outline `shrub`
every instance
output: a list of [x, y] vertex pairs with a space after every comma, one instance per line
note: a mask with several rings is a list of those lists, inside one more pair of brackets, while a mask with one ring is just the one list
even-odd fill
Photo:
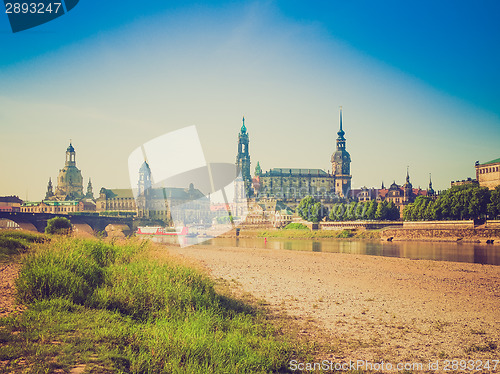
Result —
[[338, 231], [337, 237], [340, 238], [349, 238], [353, 236], [353, 233], [351, 231], [347, 230], [343, 230], [339, 232]]
[[283, 229], [298, 230], [309, 230], [309, 228], [303, 224], [301, 223], [289, 223], [288, 225], [283, 228]]
[[47, 225], [45, 229], [45, 233], [48, 234], [66, 235], [72, 232], [72, 226], [70, 220], [64, 217], [56, 217], [47, 221]]

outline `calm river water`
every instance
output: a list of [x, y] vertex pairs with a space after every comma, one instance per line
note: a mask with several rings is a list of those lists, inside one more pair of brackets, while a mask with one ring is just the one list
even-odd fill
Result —
[[280, 250], [291, 250], [336, 253], [345, 253], [418, 259], [425, 259], [443, 261], [450, 261], [500, 265], [500, 246], [483, 244], [430, 242], [392, 242], [340, 239], [320, 239], [314, 240], [269, 238], [266, 243], [264, 238], [214, 238], [204, 242], [203, 245], [208, 245], [222, 247], [265, 248]]

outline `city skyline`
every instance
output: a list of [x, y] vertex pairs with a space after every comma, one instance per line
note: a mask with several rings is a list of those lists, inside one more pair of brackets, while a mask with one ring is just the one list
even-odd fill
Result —
[[[413, 186], [426, 188], [431, 172], [435, 190], [449, 189], [450, 181], [475, 177], [474, 161], [485, 162], [499, 157], [500, 113], [497, 91], [500, 75], [496, 68], [500, 53], [493, 47], [500, 35], [494, 16], [499, 5], [488, 1], [471, 11], [465, 2], [445, 2], [441, 5], [399, 6], [377, 9], [367, 2], [361, 9], [335, 2], [331, 9], [319, 4], [306, 8], [302, 3], [264, 2], [173, 5], [155, 3], [142, 13], [134, 13], [126, 3], [114, 14], [106, 5], [90, 24], [92, 4], [82, 3], [66, 16], [32, 30], [15, 34], [9, 33], [6, 17], [0, 21], [0, 42], [6, 52], [0, 56], [0, 124], [4, 142], [1, 149], [3, 181], [0, 187], [0, 195], [15, 195], [32, 200], [42, 200], [50, 176], [53, 181], [64, 164], [64, 152], [71, 138], [77, 152], [77, 164], [86, 182], [91, 177], [95, 194], [101, 188], [129, 188], [127, 162], [130, 152], [148, 140], [185, 126], [196, 125], [208, 162], [234, 162], [241, 118], [244, 114], [250, 139], [251, 172], [259, 161], [263, 170], [292, 167], [331, 169], [330, 161], [339, 125], [338, 108], [343, 105], [347, 148], [352, 158], [352, 187], [402, 184], [409, 164]], [[427, 22], [425, 30], [412, 30], [416, 21], [407, 15], [411, 10]], [[425, 6], [434, 11], [424, 13]]]

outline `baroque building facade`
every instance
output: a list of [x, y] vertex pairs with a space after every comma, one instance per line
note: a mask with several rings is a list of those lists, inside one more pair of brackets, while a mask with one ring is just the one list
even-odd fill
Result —
[[167, 187], [153, 187], [151, 179], [151, 169], [146, 161], [140, 167], [139, 172], [137, 190], [136, 196], [133, 189], [111, 189], [101, 188], [99, 196], [96, 201], [96, 209], [100, 214], [107, 215], [131, 215], [140, 218], [159, 220], [169, 224], [173, 221], [189, 224], [201, 222], [208, 222], [210, 219], [210, 207], [208, 198], [191, 183], [188, 188]]
[[[77, 200], [85, 198], [83, 186], [83, 179], [81, 171], [76, 167], [76, 152], [71, 142], [70, 143], [66, 151], [66, 158], [64, 167], [60, 169], [57, 181], [57, 186], [54, 194], [52, 191], [52, 182], [50, 178], [47, 189], [46, 200], [56, 200], [60, 201], [65, 200]], [[89, 179], [90, 189], [91, 187], [90, 181]]]
[[436, 197], [436, 194], [432, 187], [432, 181], [430, 177], [429, 182], [429, 186], [427, 190], [423, 190], [419, 188], [414, 188], [410, 180], [409, 170], [407, 170], [406, 181], [402, 186], [399, 185], [394, 181], [388, 189], [384, 188], [382, 183], [382, 188], [376, 191], [376, 200], [379, 202], [385, 201], [392, 202], [399, 210], [402, 218], [402, 213], [406, 205], [413, 203], [418, 196], [429, 196]]
[[476, 179], [481, 187], [486, 187], [490, 189], [495, 189], [500, 183], [500, 158], [494, 160], [486, 162], [481, 164], [477, 161], [475, 165], [476, 175]]
[[82, 172], [76, 167], [76, 151], [71, 142], [66, 150], [65, 166], [59, 170], [59, 174], [57, 180], [57, 185], [54, 193], [54, 188], [51, 177], [49, 179], [45, 198], [41, 201], [27, 201], [22, 204], [21, 208], [21, 212], [32, 213], [47, 213], [64, 214], [80, 212], [95, 212], [95, 204], [91, 180], [88, 183], [86, 193], [84, 193]]
[[336, 149], [332, 155], [330, 160], [332, 167], [332, 173], [319, 169], [285, 168], [275, 168], [263, 173], [258, 162], [255, 172], [255, 177], [253, 182], [255, 193], [258, 197], [268, 197], [292, 201], [297, 201], [309, 195], [313, 196], [323, 201], [329, 201], [341, 198], [348, 198], [351, 187], [351, 179], [350, 168], [351, 158], [346, 149], [346, 141], [342, 123], [342, 108], [340, 108], [340, 130], [337, 132]]

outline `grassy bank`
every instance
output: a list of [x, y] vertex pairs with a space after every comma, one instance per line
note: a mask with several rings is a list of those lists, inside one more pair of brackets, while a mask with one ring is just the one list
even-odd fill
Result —
[[264, 230], [257, 233], [257, 237], [278, 238], [303, 239], [337, 238], [346, 238], [369, 239], [380, 239], [380, 230], [317, 230], [287, 229], [277, 229], [275, 230]]
[[66, 238], [41, 244], [25, 256], [16, 284], [19, 301], [29, 307], [23, 313], [0, 319], [0, 372], [40, 372], [67, 371], [81, 364], [88, 372], [111, 373], [120, 372], [143, 373], [161, 372], [176, 373], [248, 373], [285, 372], [291, 358], [297, 355], [295, 344], [269, 323], [263, 313], [239, 301], [218, 293], [213, 281], [199, 271], [172, 260], [156, 260], [150, 256], [150, 244], [131, 241], [121, 244]]
[[29, 247], [35, 243], [40, 243], [47, 239], [46, 237], [40, 234], [26, 232], [24, 231], [0, 231], [0, 261], [3, 262], [7, 261], [11, 261], [17, 258], [17, 256], [26, 253]]

